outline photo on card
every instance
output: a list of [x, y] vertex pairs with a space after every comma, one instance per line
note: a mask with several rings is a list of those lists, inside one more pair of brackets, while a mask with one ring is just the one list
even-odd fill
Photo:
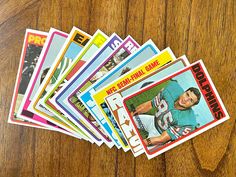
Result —
[[126, 97], [123, 102], [130, 119], [142, 143], [142, 144], [149, 159], [173, 147], [222, 122], [229, 118], [227, 113], [221, 100], [202, 62], [199, 61], [163, 79], [150, 84], [150, 85]]
[[22, 71], [22, 76], [19, 88], [19, 94], [25, 94], [25, 92], [29, 83], [31, 77], [34, 71], [35, 66], [36, 66], [38, 59], [42, 49], [42, 46], [37, 46], [33, 44], [29, 44], [27, 48], [26, 54]]
[[29, 126], [41, 128], [43, 127], [33, 123], [32, 123], [17, 116], [17, 113], [19, 109], [27, 89], [30, 80], [32, 76], [40, 55], [48, 34], [48, 33], [40, 31], [35, 30], [27, 29], [25, 35], [24, 43], [23, 45], [20, 62], [18, 70], [18, 72], [13, 95], [8, 121], [11, 123]]

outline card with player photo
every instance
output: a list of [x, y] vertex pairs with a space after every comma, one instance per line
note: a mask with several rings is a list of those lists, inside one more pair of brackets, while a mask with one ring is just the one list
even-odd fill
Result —
[[138, 80], [115, 92], [105, 98], [105, 101], [109, 110], [116, 121], [119, 127], [123, 133], [135, 157], [143, 153], [144, 151], [140, 142], [137, 135], [133, 129], [134, 129], [127, 115], [125, 117], [126, 112], [124, 109], [123, 104], [123, 100], [122, 98], [132, 93], [136, 90], [138, 90], [152, 83], [157, 80], [159, 80], [164, 77], [173, 73], [183, 68], [189, 64], [188, 60], [187, 60], [186, 56], [183, 56], [165, 66], [164, 66], [157, 70], [154, 70], [149, 74], [140, 80]]
[[[115, 135], [116, 134], [118, 135], [117, 136], [122, 133], [117, 123], [111, 114], [106, 104], [104, 99], [105, 99], [106, 94], [110, 94], [115, 91], [120, 89], [129, 84], [137, 80], [142, 78], [146, 75], [152, 71], [157, 69], [170, 62], [175, 60], [176, 59], [170, 49], [166, 49], [153, 57], [147, 60], [144, 57], [143, 60], [145, 62], [113, 81], [102, 89], [96, 92], [93, 96], [94, 100], [98, 107], [104, 118], [108, 123], [112, 129]], [[127, 141], [123, 135], [122, 137], [128, 145]]]
[[229, 116], [208, 73], [202, 61], [200, 60], [183, 69], [172, 74], [141, 89], [140, 89], [124, 98], [123, 101], [124, 106], [128, 114], [128, 118], [130, 119], [135, 131], [139, 138], [147, 156], [150, 159], [184, 142], [209, 129], [229, 119]]
[[[88, 81], [88, 79], [91, 79], [91, 74], [95, 73], [98, 67], [102, 65], [111, 54], [112, 53], [119, 47], [123, 40], [116, 34], [115, 33], [111, 35], [111, 37], [104, 44], [90, 59], [85, 65], [85, 66], [80, 69], [76, 73], [71, 79], [70, 81], [66, 83], [64, 87], [57, 93], [55, 95], [55, 105], [58, 105], [58, 109], [68, 117], [72, 121], [77, 125], [80, 121], [86, 121], [87, 124], [90, 124], [90, 126], [94, 131], [99, 132], [102, 137], [106, 142], [107, 146], [111, 148], [117, 140], [115, 139], [111, 139], [114, 137], [111, 137], [107, 134], [106, 135], [97, 129], [96, 128], [91, 122], [93, 120], [92, 116], [86, 119], [83, 116], [81, 112], [83, 111], [83, 106], [79, 100], [78, 99], [77, 95], [78, 95], [84, 90], [79, 90], [75, 95], [70, 101], [69, 97], [78, 87], [82, 86], [86, 87], [89, 83], [85, 84], [87, 85], [81, 85]], [[106, 140], [113, 141], [112, 145], [111, 143]]]
[[51, 28], [48, 34], [48, 36], [41, 53], [39, 57], [38, 61], [31, 78], [26, 91], [24, 97], [17, 114], [17, 117], [21, 118], [24, 120], [35, 123], [60, 132], [70, 135], [72, 134], [67, 131], [66, 131], [60, 127], [46, 120], [40, 116], [31, 112], [28, 108], [31, 101], [40, 84], [45, 76], [51, 65], [54, 61], [61, 48], [65, 41], [68, 35], [68, 34], [65, 33], [55, 29]]
[[29, 82], [30, 78], [31, 78], [41, 52], [46, 40], [48, 33], [40, 31], [30, 29], [26, 29], [26, 31], [22, 50], [19, 67], [18, 69], [16, 81], [10, 110], [8, 118], [8, 122], [14, 124], [22, 125], [39, 128], [46, 128], [46, 127], [24, 120], [21, 118], [17, 116], [17, 114], [18, 110], [26, 92]]
[[[90, 59], [103, 45], [107, 40], [109, 37], [101, 31], [97, 30], [93, 36], [81, 51], [76, 58], [72, 63], [60, 77], [58, 77], [55, 83], [52, 87], [47, 93], [42, 101], [44, 106], [49, 110], [55, 114], [59, 119], [63, 120], [65, 116], [60, 112], [62, 111], [58, 111], [58, 106], [52, 99], [55, 94], [62, 88], [65, 83], [70, 81], [70, 80], [73, 76], [84, 64], [86, 62], [90, 61]], [[105, 141], [105, 139], [102, 139], [101, 135], [98, 134], [101, 132], [97, 132], [90, 127], [88, 123], [82, 120], [79, 121], [83, 123], [83, 124], [90, 128], [97, 137], [101, 138], [101, 141], [98, 142], [99, 145], [101, 145], [103, 141], [109, 144], [113, 144], [111, 140]], [[107, 135], [102, 135], [105, 136]]]
[[79, 128], [73, 124], [70, 120], [66, 119], [64, 122], [61, 120], [55, 115], [47, 110], [46, 112], [46, 108], [41, 103], [46, 93], [49, 89], [55, 82], [56, 79], [62, 74], [75, 58], [87, 43], [90, 40], [91, 36], [85, 32], [75, 27], [74, 26], [69, 35], [61, 49], [42, 82], [37, 91], [32, 99], [30, 104], [29, 107], [30, 111], [38, 115], [52, 123], [59, 126], [68, 131], [76, 131], [80, 136], [80, 137], [93, 143], [93, 140], [92, 140]]
[[[153, 56], [159, 52], [159, 50], [151, 40], [150, 40], [144, 44], [137, 50], [128, 56], [120, 63], [103, 77], [96, 82], [87, 89], [80, 94], [79, 97], [81, 101], [86, 108], [94, 118], [99, 124], [99, 125], [103, 127], [110, 136], [115, 136], [111, 128], [107, 122], [105, 120], [102, 115], [99, 111], [92, 98], [92, 94], [96, 92], [96, 90], [98, 90], [108, 84], [112, 81], [118, 78], [122, 75], [129, 71], [140, 63], [142, 63], [146, 56], [148, 58]], [[123, 138], [120, 133], [118, 138]], [[117, 141], [118, 143], [118, 139], [116, 137]], [[119, 141], [122, 143], [122, 140]]]

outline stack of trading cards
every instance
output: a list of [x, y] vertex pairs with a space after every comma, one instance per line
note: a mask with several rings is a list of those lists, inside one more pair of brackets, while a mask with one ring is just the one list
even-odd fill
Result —
[[56, 131], [94, 143], [100, 146], [104, 143], [110, 148], [114, 146], [121, 148], [126, 152], [130, 150], [135, 157], [143, 153], [150, 159], [215, 126], [227, 120], [229, 116], [201, 59], [191, 65], [185, 55], [176, 58], [170, 47], [160, 51], [151, 39], [140, 46], [130, 35], [123, 40], [114, 32], [110, 37], [100, 30], [96, 31], [92, 36], [74, 26], [69, 35], [52, 27], [48, 33], [35, 30], [27, 29], [25, 36], [11, 107], [8, 121], [10, 123]]

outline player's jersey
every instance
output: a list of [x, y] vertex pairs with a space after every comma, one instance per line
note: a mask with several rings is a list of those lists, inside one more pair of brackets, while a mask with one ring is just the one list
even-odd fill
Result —
[[183, 135], [185, 135], [194, 130], [197, 126], [196, 118], [194, 114], [194, 112], [191, 108], [186, 110], [179, 110], [175, 109], [174, 104], [177, 99], [184, 93], [184, 91], [177, 82], [178, 81], [170, 81], [166, 87], [166, 88], [159, 92], [159, 93], [152, 101], [152, 105], [157, 108], [157, 112], [155, 114], [155, 127], [161, 135], [163, 131], [167, 131], [167, 132], [173, 141]]

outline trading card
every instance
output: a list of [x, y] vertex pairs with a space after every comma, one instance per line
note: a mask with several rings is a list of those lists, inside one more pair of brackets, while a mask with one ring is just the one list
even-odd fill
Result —
[[17, 75], [12, 101], [8, 119], [8, 122], [14, 124], [18, 124], [32, 127], [41, 128], [45, 128], [41, 126], [40, 125], [29, 122], [17, 117], [17, 113], [20, 105], [24, 96], [29, 83], [30, 79], [31, 78], [39, 56], [41, 52], [47, 37], [48, 33], [35, 30], [27, 29], [26, 30], [26, 31], [22, 50], [20, 62]]
[[57, 126], [37, 115], [28, 110], [28, 107], [34, 95], [47, 72], [54, 61], [61, 48], [65, 41], [68, 35], [68, 34], [65, 33], [55, 29], [51, 28], [48, 34], [48, 36], [41, 53], [38, 60], [37, 65], [36, 65], [30, 81], [29, 83], [22, 102], [18, 111], [17, 116], [18, 117], [28, 121], [31, 122], [50, 128], [70, 135], [70, 133]]
[[[98, 91], [94, 94], [93, 95], [94, 100], [103, 116], [116, 135], [118, 131], [122, 132], [121, 131], [117, 123], [111, 114], [105, 102], [105, 97], [113, 92], [118, 90], [135, 81], [142, 78], [146, 75], [155, 70], [170, 62], [175, 60], [175, 57], [170, 49], [168, 48], [151, 58], [145, 60], [145, 58], [143, 59], [145, 62], [118, 78], [118, 79], [114, 80], [107, 85], [103, 88]], [[125, 139], [125, 136], [122, 137]], [[126, 142], [128, 145], [127, 141], [126, 139]]]
[[[98, 89], [106, 85], [114, 79], [118, 78], [122, 74], [123, 74], [138, 65], [138, 63], [141, 63], [145, 57], [151, 57], [160, 51], [158, 49], [152, 41], [148, 41], [139, 49], [130, 55], [118, 65], [113, 69], [110, 71], [103, 77], [95, 83], [89, 88], [79, 95], [82, 99], [80, 100], [82, 101], [84, 105], [91, 114], [96, 121], [103, 127], [110, 136], [111, 137], [115, 137], [114, 133], [113, 132], [109, 125], [102, 116], [98, 116], [101, 115], [101, 114], [93, 102], [91, 95], [93, 93]], [[115, 141], [118, 142], [118, 141], [119, 140]], [[128, 67], [125, 66], [127, 65]], [[86, 92], [85, 94], [83, 93]]]
[[[51, 101], [51, 97], [53, 97], [59, 89], [63, 87], [63, 83], [64, 84], [69, 81], [72, 76], [83, 66], [85, 60], [87, 62], [99, 49], [106, 41], [108, 38], [108, 36], [98, 29], [97, 31], [89, 41], [73, 62], [70, 67], [68, 67], [66, 71], [59, 77], [53, 86], [47, 93], [42, 101], [43, 101], [43, 106], [44, 106], [50, 111], [63, 121], [65, 117], [62, 113], [57, 111], [58, 110], [53, 108], [57, 105]], [[99, 145], [104, 141], [99, 141], [98, 143]], [[79, 121], [82, 123], [86, 125], [87, 127], [86, 123]], [[96, 130], [94, 130], [94, 134], [96, 134]], [[98, 137], [100, 137], [99, 134]], [[82, 129], [83, 131], [83, 126]], [[93, 140], [96, 141], [98, 140]]]
[[139, 140], [137, 135], [133, 129], [132, 124], [131, 124], [129, 119], [126, 119], [127, 115], [125, 118], [126, 111], [124, 111], [123, 102], [122, 98], [137, 90], [146, 86], [149, 84], [153, 83], [153, 82], [173, 73], [183, 68], [187, 65], [189, 65], [189, 63], [186, 57], [184, 56], [183, 56], [178, 59], [164, 66], [157, 70], [154, 70], [149, 74], [140, 80], [137, 80], [112, 94], [106, 97], [105, 100], [111, 114], [116, 121], [119, 127], [123, 133], [135, 157], [143, 153], [144, 152], [140, 141]]
[[[77, 112], [77, 115], [81, 115], [81, 119], [87, 122], [90, 126], [92, 128], [99, 133], [108, 146], [111, 147], [108, 143], [113, 141], [105, 134], [103, 129], [86, 109], [81, 102], [79, 98], [78, 98], [81, 92], [82, 92], [94, 83], [99, 79], [101, 78], [118, 64], [121, 62], [137, 49], [138, 49], [139, 45], [132, 39], [133, 38], [129, 36], [110, 54], [109, 54], [107, 58], [103, 57], [104, 58], [100, 58], [100, 63], [96, 58], [96, 64], [94, 59], [90, 62], [95, 62], [93, 63], [95, 64], [91, 63], [83, 73], [81, 71], [77, 77], [77, 78], [74, 83], [78, 86], [77, 87], [73, 92], [69, 98], [69, 102], [74, 108]], [[94, 68], [91, 71], [90, 68]], [[84, 81], [80, 81], [83, 80], [84, 78]], [[85, 76], [87, 77], [82, 77]]]
[[189, 66], [147, 86], [131, 94], [124, 98], [123, 103], [136, 133], [137, 133], [147, 156], [150, 159], [172, 148], [221, 123], [229, 118], [228, 114], [216, 90], [204, 65], [202, 61], [197, 61]]
[[76, 126], [69, 120], [67, 120], [67, 125], [56, 116], [52, 113], [47, 110], [41, 103], [41, 99], [43, 98], [50, 87], [51, 85], [55, 83], [56, 78], [58, 78], [66, 69], [76, 57], [78, 54], [83, 48], [89, 40], [91, 37], [90, 35], [75, 27], [73, 27], [73, 28], [61, 49], [56, 58], [45, 77], [35, 94], [31, 101], [30, 105], [29, 106], [29, 110], [47, 120], [52, 123], [57, 125], [66, 130], [72, 132], [76, 131], [83, 139], [88, 140], [91, 142], [93, 142], [83, 131]]
[[[101, 65], [108, 56], [119, 47], [120, 43], [121, 44], [122, 40], [118, 35], [114, 34], [107, 40], [107, 41], [99, 50], [98, 52], [91, 57], [89, 62], [88, 62], [72, 77], [70, 81], [66, 83], [66, 84], [55, 96], [55, 104], [58, 105], [58, 109], [68, 117], [77, 125], [79, 126], [81, 120], [85, 121], [86, 119], [83, 118], [78, 112], [70, 103], [68, 97], [69, 96], [76, 90], [79, 85], [85, 81], [85, 83], [87, 78], [92, 72], [96, 71], [97, 67]], [[106, 144], [110, 147], [111, 147], [115, 144], [114, 143], [110, 144], [110, 143], [106, 141]], [[78, 105], [80, 104], [77, 100], [73, 100], [74, 104]], [[85, 122], [88, 124], [88, 121]], [[66, 100], [66, 102], [63, 101]]]

